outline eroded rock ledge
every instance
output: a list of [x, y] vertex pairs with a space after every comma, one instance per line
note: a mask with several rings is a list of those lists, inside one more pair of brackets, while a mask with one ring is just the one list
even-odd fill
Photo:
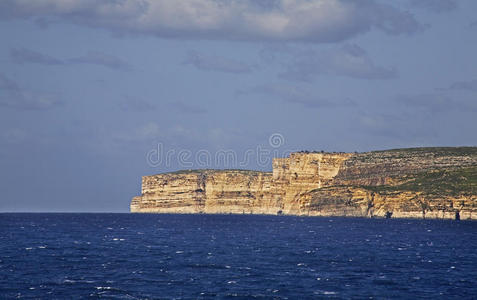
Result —
[[278, 158], [273, 160], [273, 172], [265, 172], [242, 170], [192, 170], [146, 176], [142, 178], [142, 196], [134, 197], [131, 203], [131, 212], [174, 213], [196, 213], [283, 214], [319, 216], [332, 216], [393, 217], [432, 218], [452, 218], [473, 219], [477, 218], [477, 147], [446, 147], [444, 148], [416, 148], [369, 152], [365, 153], [319, 153], [299, 152], [293, 153], [287, 158]]

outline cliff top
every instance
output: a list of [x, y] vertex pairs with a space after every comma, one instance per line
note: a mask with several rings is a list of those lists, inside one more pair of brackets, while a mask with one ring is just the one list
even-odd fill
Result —
[[391, 153], [396, 152], [413, 153], [411, 152], [418, 153], [429, 153], [437, 155], [442, 155], [463, 156], [470, 155], [472, 156], [477, 155], [477, 147], [471, 146], [464, 146], [460, 147], [427, 147], [405, 148], [401, 148], [384, 150], [380, 150], [368, 152], [363, 153], [380, 153], [387, 152]]
[[[463, 146], [461, 147], [429, 147], [407, 148], [402, 148], [364, 152], [357, 152], [353, 153], [339, 152], [309, 151], [303, 151], [291, 152], [291, 156], [298, 154], [304, 155], [311, 154], [336, 155], [345, 155], [350, 156], [351, 159], [346, 162], [352, 164], [357, 162], [366, 163], [375, 163], [379, 161], [383, 162], [392, 159], [420, 159], [420, 157], [426, 157], [427, 159], [451, 157], [463, 157], [461, 158], [470, 157], [472, 161], [476, 161], [477, 157], [477, 147], [469, 146]], [[252, 175], [267, 174], [272, 172], [242, 169], [187, 169], [171, 172], [167, 172], [149, 175], [147, 176], [153, 176], [167, 174], [174, 175], [195, 174], [199, 173], [204, 174], [212, 174], [218, 172], [234, 172], [244, 174]], [[286, 158], [278, 158], [281, 159], [288, 159]]]
[[[456, 156], [465, 155], [477, 155], [477, 146], [461, 146], [459, 147], [424, 147], [402, 148], [398, 148], [381, 150], [377, 150], [361, 152], [354, 152], [354, 154], [362, 154], [385, 153], [394, 153], [398, 152], [409, 153], [425, 153], [445, 155], [458, 155]], [[310, 154], [353, 154], [350, 152], [336, 152], [316, 151], [300, 150], [302, 151], [293, 152], [291, 153]]]
[[255, 175], [266, 173], [270, 173], [272, 172], [267, 172], [254, 170], [240, 169], [182, 169], [184, 170], [179, 170], [171, 172], [167, 172], [150, 175], [149, 176], [161, 175], [166, 174], [174, 175], [193, 174], [198, 174], [196, 173], [205, 174], [211, 174], [219, 172], [226, 172], [246, 174], [252, 175], [257, 174]]

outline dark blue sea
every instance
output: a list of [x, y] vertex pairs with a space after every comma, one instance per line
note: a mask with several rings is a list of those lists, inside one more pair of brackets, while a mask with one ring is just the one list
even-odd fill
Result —
[[209, 298], [240, 299], [372, 298], [477, 298], [477, 222], [464, 221], [376, 219], [233, 215], [165, 215], [143, 214], [0, 214], [0, 299], [20, 298], [57, 299], [103, 298], [108, 299], [205, 299]]

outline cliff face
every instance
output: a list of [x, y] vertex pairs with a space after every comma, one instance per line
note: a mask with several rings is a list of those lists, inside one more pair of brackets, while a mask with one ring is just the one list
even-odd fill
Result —
[[193, 170], [142, 177], [142, 196], [134, 197], [130, 207], [132, 212], [191, 213], [276, 213], [276, 210], [270, 210], [269, 206], [274, 206], [269, 200], [270, 187], [272, 174], [265, 172], [234, 170], [217, 171], [213, 170]]
[[188, 213], [237, 213], [360, 216], [372, 217], [389, 215], [401, 217], [455, 218], [456, 214], [465, 219], [475, 219], [477, 215], [477, 148], [423, 148], [380, 151], [364, 153], [292, 153], [289, 158], [278, 158], [273, 160], [273, 173], [241, 170], [203, 170], [185, 171], [147, 176], [142, 178], [142, 195], [134, 198], [131, 203], [131, 212]]

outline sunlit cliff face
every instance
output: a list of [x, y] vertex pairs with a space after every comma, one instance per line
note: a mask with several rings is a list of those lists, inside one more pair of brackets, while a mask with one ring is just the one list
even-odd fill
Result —
[[[441, 148], [445, 151], [416, 149], [362, 153], [358, 154], [344, 153], [292, 153], [289, 158], [280, 158], [273, 160], [273, 173], [241, 170], [206, 170], [184, 171], [142, 177], [142, 195], [134, 198], [131, 204], [131, 212], [190, 213], [245, 213], [268, 214], [324, 215], [365, 216], [369, 217], [382, 216], [391, 213], [397, 217], [453, 218], [458, 211], [463, 218], [474, 218], [477, 211], [474, 207], [477, 200], [475, 189], [470, 183], [461, 185], [462, 180], [472, 181], [477, 174], [475, 167], [477, 163], [477, 152], [473, 147], [468, 151], [458, 151]], [[452, 192], [440, 192], [431, 186], [447, 176], [455, 186]]]

